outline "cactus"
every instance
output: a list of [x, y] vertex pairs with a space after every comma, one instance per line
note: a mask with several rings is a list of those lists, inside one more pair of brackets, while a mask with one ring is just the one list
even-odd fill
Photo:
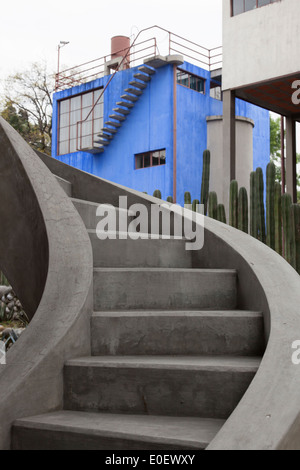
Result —
[[172, 196], [168, 196], [167, 198], [167, 202], [172, 203], [173, 203], [173, 197]]
[[232, 227], [237, 228], [238, 228], [238, 184], [236, 180], [232, 180], [230, 184], [230, 192], [229, 213], [229, 223]]
[[208, 206], [208, 213], [209, 217], [217, 220], [217, 205], [218, 207], [217, 193], [213, 191], [209, 193]]
[[292, 256], [291, 263], [292, 265], [297, 271], [300, 275], [300, 204], [292, 204], [291, 209], [291, 225], [292, 237], [291, 258]]
[[253, 170], [250, 175], [250, 235], [254, 237], [255, 238], [257, 238], [257, 230], [256, 211], [256, 195], [255, 191], [256, 185], [256, 174]]
[[218, 204], [217, 209], [217, 220], [221, 222], [226, 224], [226, 215], [225, 208], [223, 204]]
[[265, 215], [264, 200], [264, 189], [263, 172], [260, 167], [256, 169], [255, 181], [256, 183], [255, 191], [256, 207], [256, 218], [257, 234], [257, 238], [264, 243], [266, 243]]
[[284, 249], [284, 256], [287, 261], [291, 264], [292, 260], [291, 245], [292, 238], [291, 215], [292, 197], [286, 193], [281, 196], [282, 210], [282, 223], [283, 227]]
[[274, 222], [275, 230], [275, 249], [278, 254], [282, 255], [282, 218], [281, 197], [281, 187], [280, 183], [276, 182], [275, 184], [274, 203], [274, 218], [275, 224]]
[[238, 204], [238, 228], [242, 231], [246, 233], [248, 233], [248, 196], [246, 188], [242, 187], [241, 187], [239, 191]]
[[203, 166], [202, 177], [201, 192], [201, 196], [200, 200], [202, 205], [204, 205], [204, 215], [207, 215], [208, 198], [209, 194], [209, 190], [210, 168], [210, 151], [206, 149], [203, 153]]
[[198, 212], [199, 208], [198, 207], [196, 207], [200, 205], [200, 201], [198, 199], [194, 199], [196, 200], [193, 200], [192, 205], [192, 209], [194, 212]]
[[267, 177], [266, 184], [267, 188], [266, 195], [266, 216], [267, 236], [266, 240], [267, 244], [270, 248], [275, 249], [275, 215], [274, 211], [275, 195], [275, 174], [276, 170], [274, 162], [270, 162], [267, 166]]
[[184, 205], [191, 205], [191, 196], [190, 192], [185, 192], [184, 197]]
[[155, 197], [159, 199], [163, 198], [162, 197], [161, 192], [160, 190], [155, 190], [153, 194], [153, 197]]

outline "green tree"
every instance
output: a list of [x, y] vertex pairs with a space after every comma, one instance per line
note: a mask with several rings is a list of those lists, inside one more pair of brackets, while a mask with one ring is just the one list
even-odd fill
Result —
[[54, 90], [53, 78], [47, 72], [47, 68], [46, 64], [35, 63], [31, 65], [30, 69], [10, 76], [5, 80], [4, 89], [4, 96], [2, 99], [2, 116], [9, 121], [14, 128], [19, 132], [32, 147], [39, 150], [50, 154], [51, 145], [52, 123], [52, 94]]
[[280, 183], [282, 179], [281, 170], [281, 118], [273, 119], [270, 115], [270, 160], [274, 162], [276, 171], [275, 174], [275, 180]]

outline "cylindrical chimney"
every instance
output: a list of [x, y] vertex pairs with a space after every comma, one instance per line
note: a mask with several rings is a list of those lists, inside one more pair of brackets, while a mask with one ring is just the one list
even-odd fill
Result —
[[127, 51], [129, 51], [130, 47], [130, 38], [125, 36], [114, 36], [111, 40], [111, 59], [113, 59], [119, 57], [125, 57], [128, 52], [127, 56], [123, 63], [123, 67], [121, 68], [125, 69], [130, 68], [130, 52]]

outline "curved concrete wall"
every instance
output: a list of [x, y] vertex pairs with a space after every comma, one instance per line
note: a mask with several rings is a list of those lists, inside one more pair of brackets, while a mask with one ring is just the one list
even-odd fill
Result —
[[59, 185], [54, 177], [33, 151], [10, 125], [0, 118], [0, 168], [3, 184], [0, 185], [0, 214], [4, 223], [0, 232], [0, 261], [3, 265], [11, 283], [16, 288], [21, 301], [26, 307], [32, 318], [31, 322], [17, 342], [7, 353], [7, 364], [0, 367], [0, 449], [10, 448], [10, 430], [12, 422], [17, 418], [61, 408], [63, 401], [63, 365], [68, 358], [90, 353], [89, 339], [90, 331], [89, 324], [93, 306], [92, 297], [92, 282], [93, 268], [91, 244], [82, 220], [71, 202]]
[[[245, 186], [249, 195], [250, 185], [250, 174], [253, 169], [253, 134], [254, 122], [248, 118], [237, 116], [236, 119], [236, 178], [240, 187]], [[223, 116], [209, 116], [207, 119], [207, 146], [211, 153], [210, 186], [210, 191], [216, 191], [219, 202], [223, 202], [223, 161], [222, 157], [223, 151]]]

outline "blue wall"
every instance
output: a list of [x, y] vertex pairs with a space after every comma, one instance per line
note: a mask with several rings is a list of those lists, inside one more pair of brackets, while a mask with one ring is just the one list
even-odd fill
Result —
[[[160, 189], [164, 199], [173, 194], [173, 65], [168, 65], [157, 69], [148, 85], [110, 144], [102, 154], [95, 155], [79, 152], [56, 157], [57, 139], [57, 101], [105, 85], [110, 77], [107, 77], [54, 94], [53, 114], [52, 155], [62, 161], [83, 170], [112, 181], [140, 191], [145, 191], [152, 195], [155, 189]], [[185, 62], [180, 68], [206, 79], [206, 91], [205, 95], [180, 85], [176, 85], [177, 104], [177, 203], [184, 204], [184, 191], [189, 191], [193, 199], [200, 199], [203, 151], [207, 148], [207, 138], [206, 117], [210, 115], [222, 115], [223, 102], [210, 97], [210, 72]], [[260, 166], [265, 170], [270, 154], [269, 141], [270, 135], [268, 111], [262, 109], [240, 100], [236, 100], [236, 114], [254, 119], [255, 125], [253, 133], [254, 167]], [[137, 69], [130, 69], [116, 74], [104, 95], [104, 123], [112, 112]], [[134, 154], [166, 148], [166, 164], [161, 166], [135, 170]]]

